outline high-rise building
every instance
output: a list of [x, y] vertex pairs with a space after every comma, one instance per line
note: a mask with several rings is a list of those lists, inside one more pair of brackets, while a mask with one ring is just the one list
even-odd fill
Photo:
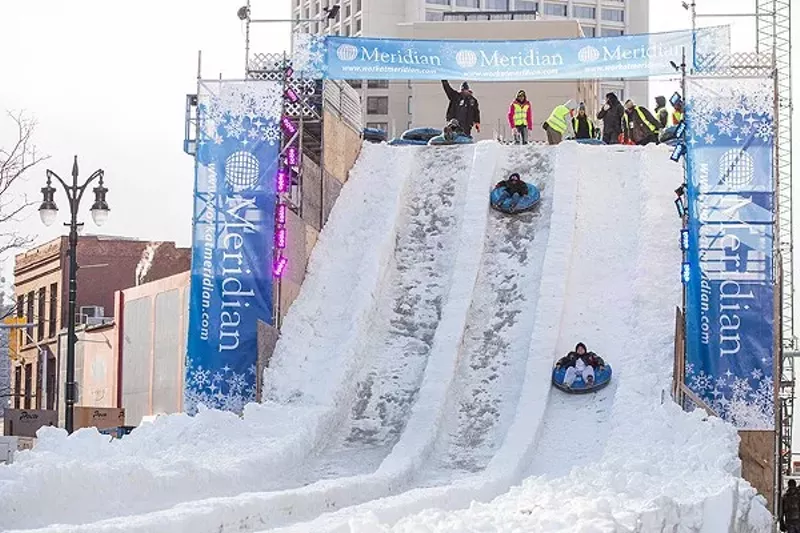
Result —
[[[398, 37], [404, 36], [400, 25], [406, 23], [428, 22], [531, 20], [577, 20], [585, 37], [612, 36], [649, 32], [649, 0], [291, 0], [293, 18], [311, 19], [322, 15], [324, 8], [337, 4], [341, 7], [339, 14], [332, 20], [304, 25], [301, 29], [310, 32], [345, 36]], [[402, 91], [390, 90], [390, 86], [404, 84], [408, 82], [389, 82], [381, 80], [353, 80], [350, 85], [361, 90], [366, 126], [380, 128], [394, 134], [415, 121], [411, 103]], [[607, 92], [614, 91], [623, 99], [632, 98], [639, 103], [652, 107], [647, 95], [647, 81], [604, 80], [597, 88], [598, 100]], [[391, 102], [392, 98], [405, 100], [401, 103]], [[497, 35], [496, 39], [503, 39], [503, 35]]]

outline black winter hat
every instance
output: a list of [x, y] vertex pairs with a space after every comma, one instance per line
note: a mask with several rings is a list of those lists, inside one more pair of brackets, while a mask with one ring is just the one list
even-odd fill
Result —
[[462, 91], [464, 90], [468, 90], [470, 89], [469, 85], [465, 80], [461, 85], [461, 87], [460, 87]]
[[584, 351], [587, 352], [589, 352], [588, 351], [585, 344], [581, 342], [580, 342], [576, 345], [575, 350], [576, 354], [577, 352], [579, 347], [583, 347]]

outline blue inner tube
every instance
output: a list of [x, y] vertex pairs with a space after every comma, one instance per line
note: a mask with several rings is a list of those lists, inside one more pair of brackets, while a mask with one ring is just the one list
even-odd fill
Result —
[[429, 142], [422, 140], [416, 140], [397, 138], [390, 140], [387, 144], [392, 146], [413, 145], [425, 146]]
[[581, 144], [594, 145], [605, 145], [605, 143], [600, 139], [576, 139], [576, 142]]
[[514, 199], [506, 194], [505, 188], [497, 188], [493, 189], [490, 195], [490, 203], [491, 207], [501, 212], [508, 214], [514, 214], [526, 211], [535, 207], [541, 199], [541, 194], [538, 188], [534, 185], [530, 183], [526, 183], [528, 190], [528, 194], [519, 198], [514, 205]]
[[440, 129], [424, 127], [420, 127], [407, 130], [401, 134], [400, 138], [405, 140], [422, 141], [428, 142], [432, 138], [442, 134], [442, 130]]
[[474, 143], [473, 138], [462, 134], [457, 136], [451, 141], [447, 141], [443, 135], [438, 135], [430, 139], [428, 142], [429, 145], [447, 145], [466, 144], [470, 144]]
[[607, 364], [602, 370], [595, 370], [595, 377], [594, 384], [590, 387], [587, 386], [580, 373], [576, 378], [571, 387], [567, 388], [564, 384], [564, 380], [566, 372], [566, 368], [554, 368], [552, 374], [552, 382], [555, 387], [567, 393], [574, 394], [588, 393], [600, 390], [610, 383], [612, 376], [612, 367]]

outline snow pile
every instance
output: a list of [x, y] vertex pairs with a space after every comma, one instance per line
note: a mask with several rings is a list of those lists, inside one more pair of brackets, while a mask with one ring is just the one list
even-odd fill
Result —
[[265, 481], [304, 459], [328, 428], [319, 426], [331, 412], [327, 408], [336, 392], [336, 377], [343, 369], [333, 361], [329, 366], [320, 362], [331, 358], [331, 346], [344, 351], [358, 341], [359, 326], [371, 315], [374, 292], [382, 279], [387, 259], [381, 250], [391, 252], [394, 242], [394, 227], [414, 158], [412, 152], [366, 144], [349, 182], [345, 186], [311, 259], [307, 281], [285, 324], [284, 333], [276, 353], [278, 364], [273, 376], [286, 361], [293, 361], [292, 370], [314, 358], [320, 366], [306, 375], [289, 371], [281, 374], [283, 389], [273, 390], [273, 402], [248, 405], [243, 416], [206, 410], [193, 419], [181, 414], [159, 417], [154, 424], [142, 426], [124, 439], [112, 441], [93, 430], [80, 430], [68, 439], [62, 430], [43, 428], [35, 450], [18, 454], [14, 466], [0, 468], [0, 530], [13, 527], [34, 527], [54, 523], [81, 523], [167, 508], [180, 502], [215, 496], [228, 496], [263, 487]]

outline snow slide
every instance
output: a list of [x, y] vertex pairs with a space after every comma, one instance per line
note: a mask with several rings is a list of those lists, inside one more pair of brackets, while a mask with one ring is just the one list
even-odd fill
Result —
[[[207, 411], [195, 418], [168, 416], [113, 443], [86, 429], [67, 439], [57, 430], [44, 430], [39, 446], [8, 468], [0, 468], [0, 530], [59, 532], [255, 531], [282, 526], [285, 532], [538, 531], [658, 532], [667, 530], [761, 532], [768, 521], [762, 503], [738, 476], [736, 432], [720, 421], [682, 412], [662, 396], [671, 370], [673, 314], [679, 295], [677, 226], [671, 194], [681, 175], [664, 150], [563, 145], [558, 147], [508, 147], [483, 142], [473, 146], [434, 148], [366, 146], [316, 247], [300, 297], [288, 315], [269, 377], [269, 402], [249, 406], [243, 418]], [[580, 340], [609, 360], [615, 370], [615, 383], [594, 396], [570, 397], [550, 387], [551, 364]], [[488, 210], [488, 189], [512, 169], [535, 175], [545, 198], [538, 212], [522, 217], [502, 217]]]

